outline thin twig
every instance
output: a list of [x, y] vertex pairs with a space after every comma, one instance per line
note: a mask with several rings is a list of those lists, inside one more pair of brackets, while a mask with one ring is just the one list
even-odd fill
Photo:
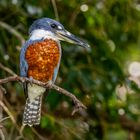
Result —
[[18, 131], [21, 137], [22, 136], [23, 138], [23, 135], [24, 134], [20, 133], [20, 127], [17, 125], [16, 120], [15, 120], [13, 115], [7, 107], [2, 101], [0, 101], [0, 105], [8, 115], [10, 118], [12, 122], [15, 126], [15, 127]]
[[2, 107], [9, 116], [13, 123], [16, 124], [16, 122], [12, 114], [2, 101], [0, 99], [0, 106], [2, 106]]
[[5, 140], [5, 137], [3, 133], [2, 129], [0, 129], [0, 134], [1, 140]]
[[[3, 99], [3, 92], [1, 84], [0, 86], [0, 101], [4, 100]], [[3, 117], [3, 109], [4, 108], [0, 107], [0, 121]]]
[[[6, 90], [2, 85], [0, 85], [0, 94], [2, 93], [6, 94], [7, 91]], [[0, 96], [1, 100], [3, 99]], [[1, 96], [1, 95], [0, 95]]]
[[21, 128], [20, 126], [20, 135], [24, 134], [23, 133], [24, 127], [25, 129], [25, 125], [22, 124]]
[[[75, 105], [74, 109], [73, 110], [72, 115], [76, 112], [81, 111], [81, 109], [86, 109], [86, 105], [85, 107], [73, 94], [62, 88], [54, 84], [44, 83], [40, 81], [34, 79], [33, 78], [31, 82], [34, 84], [44, 87], [44, 88], [53, 89], [59, 92], [60, 93], [64, 94], [66, 96], [70, 97], [73, 102]], [[13, 76], [8, 77], [3, 79], [0, 79], [0, 84], [3, 84], [9, 82], [15, 81], [19, 81], [23, 83], [26, 82], [30, 83], [30, 79], [25, 77]]]
[[12, 70], [7, 67], [5, 67], [1, 62], [0, 64], [0, 68], [12, 75], [15, 76], [17, 75], [12, 71]]
[[0, 118], [0, 123], [10, 118], [10, 116], [6, 117], [5, 117], [1, 119]]
[[51, 0], [54, 11], [56, 20], [60, 21], [59, 20], [59, 17], [57, 8], [56, 3], [56, 1], [55, 0]]
[[0, 21], [0, 25], [3, 29], [4, 28], [9, 32], [17, 37], [21, 43], [22, 46], [23, 44], [25, 41], [25, 40], [20, 33], [11, 26], [4, 22]]

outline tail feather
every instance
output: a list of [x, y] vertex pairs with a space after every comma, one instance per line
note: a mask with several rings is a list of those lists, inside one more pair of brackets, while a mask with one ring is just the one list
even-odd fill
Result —
[[41, 96], [36, 97], [33, 102], [30, 102], [29, 98], [27, 98], [25, 107], [23, 117], [23, 124], [31, 126], [33, 125], [37, 125], [40, 124], [41, 112], [42, 97], [44, 95], [39, 95]]

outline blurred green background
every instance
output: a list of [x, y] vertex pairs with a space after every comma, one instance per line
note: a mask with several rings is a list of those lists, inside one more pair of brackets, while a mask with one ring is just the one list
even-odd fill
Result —
[[[19, 57], [20, 49], [24, 40], [28, 39], [28, 29], [34, 20], [43, 17], [47, 17], [59, 20], [65, 27], [68, 30], [74, 34], [88, 41], [91, 46], [91, 50], [87, 51], [78, 46], [62, 42], [61, 44], [63, 51], [59, 74], [57, 78], [56, 84], [73, 93], [83, 104], [87, 106], [87, 110], [76, 113], [73, 117], [71, 114], [73, 108], [73, 104], [69, 98], [59, 94], [55, 90], [51, 90], [49, 95], [44, 97], [42, 109], [42, 115], [41, 124], [33, 128], [27, 127], [23, 130], [24, 138], [20, 138], [17, 126], [21, 127], [22, 121], [22, 116], [25, 103], [25, 99], [22, 86], [18, 82], [14, 82], [3, 85], [7, 92], [1, 99], [12, 114], [16, 121], [14, 125], [10, 118], [1, 122], [2, 127], [2, 131], [6, 140], [17, 140], [21, 139], [30, 140], [99, 140], [140, 140], [140, 78], [140, 4], [139, 0], [54, 0], [0, 0], [0, 63], [14, 71], [15, 73], [19, 74]], [[1, 69], [0, 70], [0, 78], [4, 78], [11, 75]], [[3, 118], [9, 115], [3, 110]]]

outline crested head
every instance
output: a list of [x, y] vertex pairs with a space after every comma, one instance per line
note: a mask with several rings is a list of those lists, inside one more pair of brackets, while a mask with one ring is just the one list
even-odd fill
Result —
[[36, 30], [40, 29], [49, 31], [54, 32], [56, 31], [54, 30], [64, 29], [63, 25], [58, 22], [55, 20], [48, 18], [43, 18], [35, 20], [31, 26], [30, 26], [29, 30], [29, 34], [33, 32], [35, 30]]
[[32, 40], [38, 40], [43, 38], [44, 39], [49, 38], [47, 39], [52, 39], [58, 41], [59, 41], [59, 38], [57, 37], [55, 32], [57, 31], [55, 30], [59, 30], [64, 28], [63, 25], [56, 21], [52, 19], [48, 18], [40, 18], [42, 19], [38, 19], [35, 21], [33, 23], [30, 27], [29, 29], [29, 33], [31, 37], [29, 38]]
[[33, 22], [34, 23], [30, 26], [29, 30], [30, 38], [31, 40], [46, 39], [46, 38], [51, 39], [58, 41], [61, 40], [71, 43], [79, 45], [85, 47], [89, 47], [88, 43], [77, 37], [72, 34], [66, 30], [62, 24], [55, 20], [48, 18], [43, 18], [39, 19]]

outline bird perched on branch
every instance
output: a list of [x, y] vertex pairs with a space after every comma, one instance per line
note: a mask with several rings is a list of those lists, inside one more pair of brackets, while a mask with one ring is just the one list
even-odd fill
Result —
[[[54, 83], [56, 79], [60, 63], [61, 57], [61, 49], [60, 40], [65, 41], [85, 47], [89, 47], [89, 46], [86, 42], [75, 36], [66, 30], [65, 29], [62, 24], [52, 19], [48, 18], [42, 18], [33, 22], [33, 23], [29, 29], [29, 38], [25, 43], [22, 48], [20, 54], [20, 75], [23, 77], [28, 77], [32, 80], [33, 79], [48, 83]], [[37, 125], [40, 123], [41, 113], [41, 106], [43, 93], [47, 90], [46, 89], [37, 85], [28, 83], [24, 83], [24, 91], [27, 96], [26, 103], [23, 116], [23, 124], [26, 125], [32, 126], [33, 125]]]

